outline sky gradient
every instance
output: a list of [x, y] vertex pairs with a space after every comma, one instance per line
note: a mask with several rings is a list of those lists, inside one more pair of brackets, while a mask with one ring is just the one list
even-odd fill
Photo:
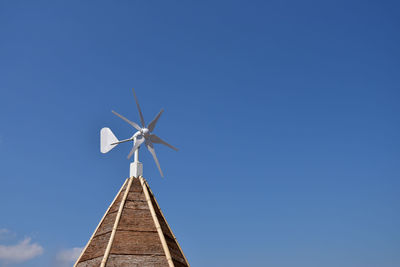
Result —
[[[140, 159], [144, 164], [144, 173], [191, 266], [225, 267], [260, 266], [289, 267], [400, 267], [400, 104], [400, 20], [398, 14], [400, 6], [396, 1], [234, 1], [0, 1], [0, 265], [27, 267], [68, 266], [68, 260], [76, 249], [84, 246], [110, 203], [129, 173], [128, 144], [122, 144], [104, 156], [99, 150], [99, 130], [109, 126], [121, 140], [133, 135], [133, 128], [110, 112], [114, 110], [139, 123], [131, 87], [135, 88], [146, 120], [150, 121], [162, 107], [166, 109], [154, 132], [181, 150], [177, 152], [162, 146], [155, 146], [165, 178], [161, 178], [149, 153], [141, 149]], [[16, 250], [31, 251], [24, 259], [7, 259], [9, 249]]]

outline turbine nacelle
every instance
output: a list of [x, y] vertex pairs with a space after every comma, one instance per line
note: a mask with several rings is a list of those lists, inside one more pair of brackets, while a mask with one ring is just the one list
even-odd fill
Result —
[[149, 129], [145, 128], [142, 128], [140, 131], [140, 132], [146, 139], [148, 137], [150, 133]]

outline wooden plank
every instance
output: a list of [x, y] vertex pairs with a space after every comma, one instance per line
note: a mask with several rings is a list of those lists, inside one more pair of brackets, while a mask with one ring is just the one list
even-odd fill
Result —
[[170, 252], [160, 225], [153, 205], [151, 199], [147, 184], [142, 176], [140, 176], [139, 179], [149, 207], [157, 232], [162, 245], [163, 250], [167, 259], [169, 267], [174, 267], [174, 266]]
[[165, 256], [163, 254], [162, 256], [156, 255], [115, 255], [111, 254], [108, 261], [107, 266], [108, 267], [135, 267], [133, 266], [140, 267], [167, 267], [168, 263]]
[[124, 183], [110, 205], [100, 221], [92, 235], [89, 240], [85, 247], [82, 251], [79, 257], [74, 265], [74, 267], [79, 263], [81, 259], [84, 255], [85, 254], [88, 247], [92, 241], [96, 233], [103, 222], [106, 216], [110, 210], [113, 205], [114, 205], [118, 198], [121, 194], [121, 192], [125, 189], [129, 178], [127, 179], [126, 179]]
[[134, 178], [132, 185], [130, 189], [130, 192], [134, 192], [143, 193], [143, 190], [140, 183], [139, 178]]
[[149, 210], [127, 209], [125, 208], [122, 213], [122, 215], [117, 229], [119, 230], [140, 231], [151, 231], [155, 232], [157, 231], [154, 224], [151, 214]]
[[127, 186], [123, 195], [123, 197], [119, 206], [119, 207], [115, 220], [113, 227], [108, 244], [107, 245], [103, 258], [101, 262], [100, 267], [104, 267], [106, 263], [112, 246], [116, 232], [118, 225], [126, 199], [133, 181], [133, 178], [130, 178], [129, 177]]
[[143, 232], [129, 231], [125, 231], [117, 230], [111, 250], [111, 254], [117, 254], [150, 255], [165, 255], [157, 232]]
[[94, 237], [86, 249], [80, 260], [80, 261], [84, 261], [96, 258], [104, 255], [106, 249], [111, 233], [106, 233], [108, 234], [101, 235]]
[[119, 194], [117, 197], [116, 201], [112, 205], [109, 211], [110, 212], [117, 212], [119, 208], [121, 202], [124, 194], [125, 192], [125, 187]]
[[133, 201], [127, 200], [125, 204], [125, 209], [134, 209], [149, 210], [148, 206], [146, 201]]
[[102, 257], [98, 257], [96, 258], [82, 262], [78, 263], [77, 267], [98, 267], [100, 265]]
[[167, 241], [169, 248], [170, 246], [171, 254], [172, 258], [178, 261], [183, 263], [184, 261], [184, 266], [190, 267], [190, 266], [177, 240], [163, 214], [158, 204], [156, 199], [147, 182], [146, 180], [146, 188], [147, 186], [149, 193], [150, 191], [151, 200], [152, 204], [155, 208], [156, 215]]
[[173, 259], [174, 266], [177, 267], [186, 267], [189, 266], [185, 263], [181, 263], [183, 262], [178, 261], [175, 259]]
[[186, 266], [186, 261], [181, 252], [178, 246], [175, 242], [175, 241], [168, 238], [166, 238], [167, 243], [171, 254], [172, 259], [177, 261], [180, 262]]
[[114, 225], [117, 213], [118, 212], [113, 212], [107, 214], [104, 219], [94, 236], [96, 236], [111, 232], [112, 230], [113, 225]]
[[130, 192], [127, 199], [129, 201], [146, 201], [145, 196], [144, 197], [143, 193], [139, 192]]

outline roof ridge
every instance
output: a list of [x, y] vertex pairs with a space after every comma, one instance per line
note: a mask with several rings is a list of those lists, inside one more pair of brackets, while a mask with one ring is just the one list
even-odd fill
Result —
[[169, 267], [173, 267], [175, 266], [172, 260], [172, 257], [163, 232], [162, 230], [153, 206], [151, 202], [150, 195], [148, 189], [147, 184], [142, 176], [138, 176], [143, 189], [146, 199], [148, 205], [154, 222], [165, 254]]
[[113, 241], [114, 241], [115, 234], [121, 217], [122, 211], [124, 206], [131, 187], [132, 183], [134, 177], [130, 177], [129, 180], [129, 181], [124, 193], [123, 198], [121, 201], [115, 221], [113, 227], [109, 241], [106, 248], [105, 253], [101, 262], [101, 263], [100, 267], [104, 267], [108, 259]]
[[106, 211], [103, 216], [93, 233], [86, 245], [82, 251], [79, 257], [75, 263], [73, 267], [76, 267], [81, 259], [84, 253], [94, 237], [97, 231], [103, 222], [109, 211], [113, 205], [116, 201], [118, 197], [124, 188], [126, 184], [130, 178], [127, 178], [116, 195]]
[[151, 189], [146, 180], [145, 181], [145, 182], [149, 190], [150, 194], [151, 194], [156, 205], [158, 210], [160, 213], [173, 238], [181, 253], [188, 267], [190, 267], [190, 265], [181, 247], [170, 226], [169, 225], [167, 220], [166, 220], [164, 215]]

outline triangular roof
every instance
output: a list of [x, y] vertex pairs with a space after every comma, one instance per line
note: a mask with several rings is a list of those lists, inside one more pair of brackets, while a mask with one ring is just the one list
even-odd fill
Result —
[[143, 176], [138, 178], [132, 177], [126, 180], [110, 206], [101, 220], [99, 224], [74, 266], [75, 267], [98, 267], [149, 266], [188, 267], [190, 266], [161, 211], [153, 194]]

